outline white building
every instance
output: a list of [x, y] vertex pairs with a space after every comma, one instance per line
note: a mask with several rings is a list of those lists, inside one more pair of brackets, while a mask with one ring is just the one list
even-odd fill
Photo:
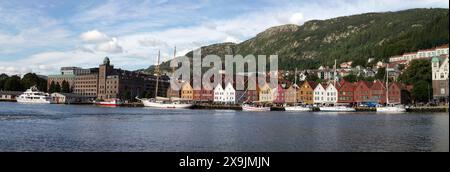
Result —
[[230, 83], [229, 82], [225, 88], [224, 93], [225, 97], [224, 95], [225, 100], [224, 103], [231, 104], [235, 104], [236, 102], [236, 92], [232, 84]]
[[417, 52], [407, 53], [403, 55], [399, 56], [390, 57], [389, 62], [391, 62], [408, 61], [409, 62], [416, 59], [430, 59], [436, 56], [447, 55], [449, 54], [449, 48], [448, 44], [446, 45], [440, 46], [433, 49], [430, 49], [420, 50]]
[[336, 104], [338, 100], [338, 91], [336, 87], [335, 87], [333, 83], [329, 83], [326, 89], [324, 90], [326, 91], [325, 98], [325, 103], [330, 104]]
[[439, 57], [434, 57], [432, 60], [432, 81], [433, 93], [433, 97], [436, 101], [447, 102], [448, 102], [449, 92], [449, 60], [448, 55], [444, 57], [443, 56]]
[[214, 102], [225, 102], [226, 98], [225, 96], [225, 92], [221, 84], [218, 84], [214, 90]]
[[314, 104], [322, 104], [326, 103], [326, 91], [324, 87], [319, 83], [314, 90], [313, 94]]

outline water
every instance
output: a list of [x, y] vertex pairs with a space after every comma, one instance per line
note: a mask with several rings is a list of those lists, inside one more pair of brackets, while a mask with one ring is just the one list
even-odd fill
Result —
[[216, 152], [229, 151], [272, 152], [287, 151], [291, 152], [308, 151], [449, 151], [449, 114], [408, 114], [382, 115], [374, 113], [353, 113], [349, 114], [268, 112], [256, 113], [235, 111], [181, 110], [156, 110], [141, 108], [104, 108], [92, 106], [54, 105], [26, 105], [14, 103], [0, 103], [0, 151], [127, 151], [143, 151], [147, 152], [162, 151], [190, 152], [195, 151], [212, 151]]

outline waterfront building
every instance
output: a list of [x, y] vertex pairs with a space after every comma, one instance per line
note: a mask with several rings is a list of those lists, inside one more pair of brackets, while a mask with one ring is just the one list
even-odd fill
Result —
[[193, 93], [193, 100], [199, 102], [213, 102], [214, 100], [214, 92], [213, 87], [212, 89], [210, 85], [205, 85], [204, 84], [203, 89], [199, 90], [194, 90]]
[[16, 101], [16, 97], [22, 94], [22, 92], [14, 91], [0, 91], [0, 101]]
[[[435, 101], [444, 102], [448, 103], [449, 99], [449, 56], [447, 55], [442, 55], [438, 57], [433, 57], [432, 62], [432, 82], [433, 94], [433, 98]], [[447, 51], [448, 53], [448, 48]]]
[[325, 103], [328, 104], [336, 104], [338, 101], [338, 91], [336, 87], [333, 83], [329, 83], [325, 90], [326, 94], [325, 95]]
[[236, 104], [236, 92], [234, 88], [232, 83], [228, 83], [224, 90], [224, 97], [225, 99], [224, 103], [229, 104]]
[[395, 83], [390, 84], [389, 87], [388, 95], [389, 103], [392, 104], [401, 104], [402, 102], [402, 85], [399, 83], [393, 82]]
[[354, 97], [355, 87], [356, 89], [355, 84], [348, 82], [342, 79], [339, 85], [340, 85], [338, 89], [338, 103], [353, 104], [355, 100]]
[[447, 55], [449, 54], [449, 45], [447, 44], [445, 45], [439, 46], [435, 48], [429, 49], [419, 50], [418, 52], [414, 52], [406, 53], [402, 55], [396, 56], [391, 57], [389, 60], [390, 63], [397, 62], [403, 62], [407, 64], [413, 60], [420, 59], [430, 59], [436, 56]]
[[385, 104], [386, 102], [386, 88], [385, 83], [381, 82], [380, 80], [376, 80], [371, 86], [370, 89], [370, 93], [369, 98], [370, 96], [370, 102], [373, 102], [381, 104]]
[[189, 82], [184, 82], [181, 88], [181, 99], [189, 101], [192, 101], [193, 99], [193, 89]]
[[281, 84], [278, 84], [276, 88], [272, 90], [273, 98], [273, 103], [278, 104], [284, 104], [285, 102], [285, 90], [282, 86]]
[[324, 104], [326, 99], [325, 100], [326, 91], [322, 84], [318, 83], [314, 90], [313, 96], [314, 98], [314, 104], [318, 104], [320, 105]]
[[296, 85], [292, 85], [287, 89], [285, 91], [285, 103], [290, 104], [295, 104], [297, 101], [297, 89]]
[[68, 93], [52, 93], [51, 96], [52, 98], [51, 103], [58, 104], [86, 104], [91, 103], [97, 98], [94, 96], [85, 96], [76, 94]]
[[218, 84], [214, 90], [214, 102], [224, 102], [226, 98], [225, 97], [224, 88], [223, 90], [222, 84]]
[[[65, 67], [61, 68], [61, 73], [57, 75], [50, 75], [48, 78], [48, 89], [53, 81], [61, 85], [63, 81], [67, 81], [69, 84], [73, 93], [75, 94], [92, 97], [93, 95], [97, 99], [101, 99], [105, 100], [118, 98], [121, 99], [131, 99], [138, 96], [143, 96], [143, 93], [150, 93], [151, 95], [155, 95], [157, 77], [153, 75], [149, 75], [137, 72], [123, 70], [121, 69], [115, 69], [113, 65], [110, 64], [110, 58], [105, 57], [102, 64], [100, 64], [98, 68], [83, 69], [78, 67]], [[165, 97], [169, 86], [170, 86], [169, 78], [166, 76], [160, 76], [159, 79], [158, 96]]]
[[306, 104], [310, 105], [314, 104], [314, 94], [313, 94], [315, 87], [316, 89], [317, 84], [313, 82], [309, 81], [305, 81], [301, 86], [299, 90], [300, 92], [300, 102]]
[[272, 103], [273, 101], [272, 87], [271, 89], [270, 87], [267, 83], [265, 84], [261, 87], [260, 86], [259, 98], [259, 102], [264, 103]]
[[357, 104], [365, 103], [370, 102], [370, 94], [371, 90], [370, 88], [372, 84], [370, 83], [372, 82], [359, 81], [358, 83], [357, 81], [354, 91], [354, 102]]

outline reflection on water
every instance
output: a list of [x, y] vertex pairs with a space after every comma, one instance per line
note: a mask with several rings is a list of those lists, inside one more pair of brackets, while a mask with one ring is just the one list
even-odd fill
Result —
[[391, 151], [449, 151], [449, 119], [448, 114], [408, 114], [383, 115], [372, 113], [311, 113], [265, 112], [257, 113], [221, 110], [160, 110], [141, 108], [104, 108], [92, 106], [50, 105], [26, 105], [14, 103], [0, 103], [0, 151], [252, 151]]

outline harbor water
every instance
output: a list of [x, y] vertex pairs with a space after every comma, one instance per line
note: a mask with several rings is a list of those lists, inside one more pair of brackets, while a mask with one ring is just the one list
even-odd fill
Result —
[[447, 113], [427, 113], [379, 114], [374, 112], [336, 113], [310, 112], [247, 112], [228, 110], [165, 110], [142, 108], [105, 108], [88, 105], [83, 106], [69, 105], [34, 105], [0, 102], [0, 151], [32, 151], [45, 152], [54, 151], [109, 152], [113, 151], [128, 152], [158, 152], [162, 151], [189, 152], [208, 151], [217, 152], [233, 151], [242, 152], [274, 152], [285, 151], [292, 152], [331, 151], [335, 152], [354, 151], [367, 151], [371, 152], [386, 151], [449, 151], [449, 117]]

